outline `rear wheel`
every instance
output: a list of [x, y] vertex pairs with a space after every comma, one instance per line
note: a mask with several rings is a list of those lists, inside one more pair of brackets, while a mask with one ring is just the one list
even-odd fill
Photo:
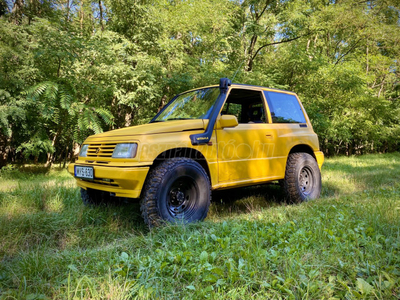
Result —
[[289, 155], [286, 168], [284, 183], [284, 187], [285, 193], [289, 201], [296, 203], [315, 199], [320, 196], [321, 188], [321, 174], [316, 160], [309, 153], [293, 153]]
[[141, 202], [141, 209], [142, 215], [147, 225], [151, 227], [159, 225], [164, 222], [176, 222], [189, 223], [203, 220], [207, 216], [211, 198], [211, 191], [210, 182], [207, 174], [200, 164], [193, 160], [188, 158], [173, 158], [163, 162], [152, 170], [146, 183], [143, 196]]

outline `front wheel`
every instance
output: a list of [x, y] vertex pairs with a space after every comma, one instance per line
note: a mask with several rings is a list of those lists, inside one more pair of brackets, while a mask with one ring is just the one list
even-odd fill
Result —
[[189, 223], [203, 220], [207, 215], [211, 198], [211, 191], [210, 182], [207, 174], [200, 164], [193, 160], [188, 158], [173, 158], [163, 162], [152, 170], [147, 180], [141, 202], [141, 209], [142, 215], [146, 224], [151, 227], [159, 225], [164, 222], [176, 222]]
[[286, 168], [284, 183], [284, 189], [286, 196], [290, 202], [297, 203], [315, 199], [319, 197], [321, 192], [321, 174], [316, 160], [309, 153], [293, 153], [289, 155]]

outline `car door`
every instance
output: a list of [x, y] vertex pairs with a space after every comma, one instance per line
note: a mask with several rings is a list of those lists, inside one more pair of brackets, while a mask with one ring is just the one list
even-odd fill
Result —
[[277, 138], [276, 131], [271, 127], [269, 114], [267, 113], [265, 97], [261, 90], [241, 88], [232, 88], [222, 111], [222, 114], [232, 114], [237, 116], [239, 124], [235, 127], [231, 128], [216, 129], [219, 175], [219, 184], [223, 186], [242, 184], [273, 180], [277, 176], [273, 170], [276, 138]]

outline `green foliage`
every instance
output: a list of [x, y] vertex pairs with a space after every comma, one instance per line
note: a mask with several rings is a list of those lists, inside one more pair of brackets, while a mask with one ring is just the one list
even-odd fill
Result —
[[48, 0], [44, 1], [16, 1], [12, 12], [7, 12], [2, 1], [0, 5], [0, 162], [20, 159], [29, 153], [15, 152], [23, 144], [35, 144], [36, 132], [42, 130], [43, 143], [51, 142], [54, 152], [43, 156], [50, 162], [72, 156], [73, 149], [89, 135], [120, 127], [146, 123], [173, 95], [191, 88], [217, 84], [220, 77], [229, 77], [238, 82], [292, 90], [301, 96], [326, 154], [357, 154], [399, 150], [400, 127], [399, 42], [399, 6], [396, 0], [350, 1], [305, 1], [299, 0], [277, 1], [235, 1], [213, 0], [175, 1], [139, 1], [131, 0], [96, 2], [74, 1], [62, 4]]
[[88, 208], [83, 205], [74, 179], [65, 171], [40, 167], [5, 167], [0, 172], [0, 234], [2, 238], [0, 245], [0, 299], [208, 299], [372, 299], [398, 299], [400, 295], [400, 243], [399, 239], [400, 213], [399, 190], [400, 154], [392, 154], [329, 158], [324, 165], [322, 199], [293, 206], [280, 201], [282, 194], [278, 185], [261, 186], [214, 193], [210, 212], [206, 222], [189, 225], [171, 225], [149, 231], [143, 224], [137, 203]]
[[54, 153], [54, 148], [50, 141], [43, 132], [42, 130], [41, 132], [37, 132], [32, 138], [30, 141], [22, 143], [16, 150], [18, 152], [23, 152], [25, 158], [29, 158], [29, 156], [37, 157], [41, 154]]

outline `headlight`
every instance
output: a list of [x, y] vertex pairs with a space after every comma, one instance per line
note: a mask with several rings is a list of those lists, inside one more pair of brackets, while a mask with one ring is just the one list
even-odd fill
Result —
[[83, 145], [82, 146], [82, 147], [80, 151], [79, 156], [84, 157], [88, 156], [87, 155], [87, 152], [89, 145], [87, 144]]
[[117, 144], [113, 151], [112, 158], [133, 158], [136, 156], [137, 148], [137, 144], [135, 143], [125, 143], [123, 144]]

